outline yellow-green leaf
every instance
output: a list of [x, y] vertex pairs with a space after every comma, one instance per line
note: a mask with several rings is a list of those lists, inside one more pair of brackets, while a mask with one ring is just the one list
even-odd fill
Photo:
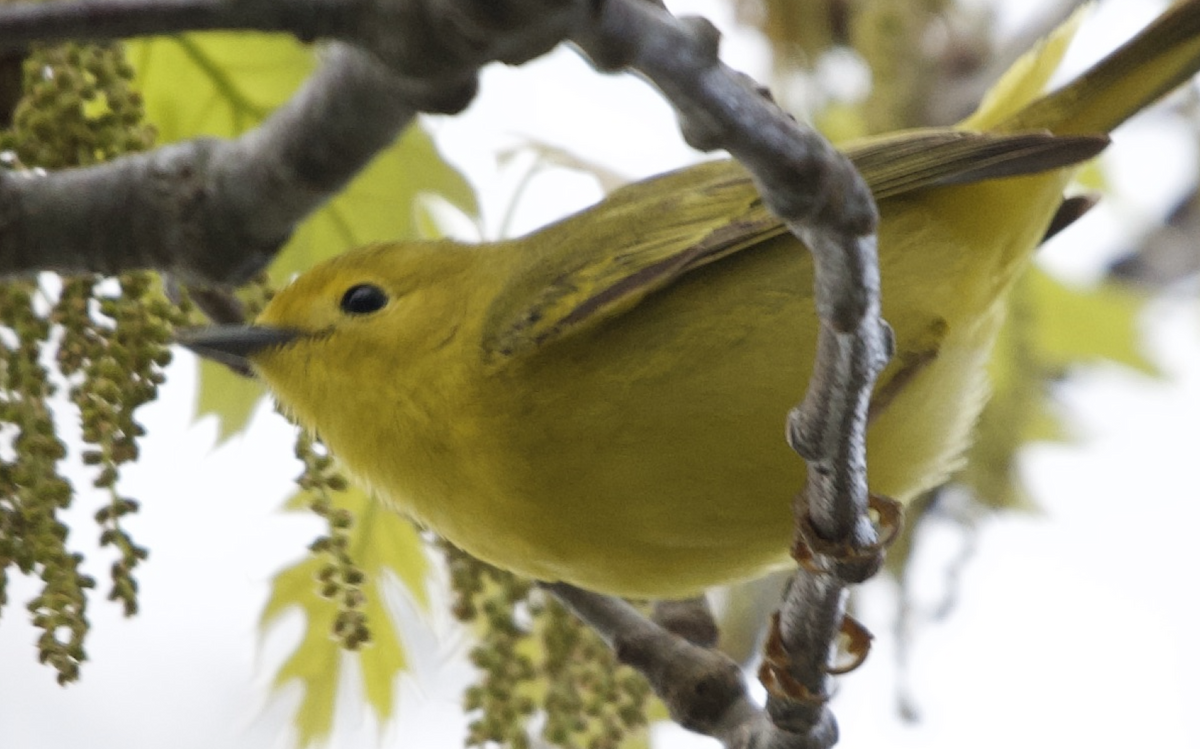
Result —
[[473, 219], [479, 212], [473, 189], [457, 171], [443, 160], [428, 134], [419, 125], [409, 128], [397, 142], [377, 156], [355, 180], [322, 210], [312, 216], [300, 226], [271, 268], [272, 279], [279, 283], [325, 259], [369, 242], [420, 239], [424, 233], [417, 221], [417, 197], [424, 193], [437, 194]]
[[1073, 288], [1035, 268], [1020, 281], [1013, 293], [1010, 315], [998, 341], [990, 368], [994, 394], [980, 417], [966, 467], [955, 480], [970, 487], [979, 500], [992, 507], [1021, 508], [1031, 504], [1015, 470], [1016, 455], [1022, 446], [1036, 440], [1063, 440], [1065, 431], [1048, 393], [1051, 383], [1075, 366], [1103, 361], [1116, 362], [1151, 374], [1154, 369], [1141, 354], [1136, 320], [1146, 297], [1133, 290], [1106, 283], [1092, 288]]
[[308, 558], [280, 572], [273, 580], [271, 595], [259, 626], [265, 631], [284, 613], [294, 607], [300, 609], [305, 621], [303, 639], [274, 676], [273, 686], [277, 691], [293, 681], [299, 681], [303, 696], [291, 720], [303, 745], [310, 744], [328, 735], [332, 727], [336, 695], [343, 655], [342, 649], [330, 636], [337, 612], [333, 603], [320, 598], [315, 591], [315, 579], [321, 563], [317, 558]]
[[1109, 181], [1100, 159], [1093, 159], [1085, 164], [1074, 176], [1074, 181], [1077, 186], [1088, 191], [1104, 193], [1108, 191], [1110, 187]]
[[169, 37], [156, 37], [128, 42], [128, 57], [137, 72], [137, 85], [145, 99], [147, 119], [158, 128], [160, 142], [173, 142], [202, 135], [224, 137], [235, 136], [255, 126], [276, 107], [286, 101], [315, 68], [316, 59], [312, 48], [284, 35], [208, 32]]
[[[337, 611], [335, 604], [318, 596], [316, 576], [324, 560], [316, 557], [306, 558], [280, 572], [273, 581], [271, 594], [261, 617], [260, 629], [266, 633], [286, 612], [297, 608], [306, 620], [302, 640], [276, 674], [272, 684], [277, 690], [294, 681], [299, 682], [303, 696], [292, 721], [302, 744], [308, 745], [327, 737], [332, 728], [341, 668], [348, 659], [357, 659], [365, 700], [381, 721], [395, 714], [395, 680], [407, 667], [408, 661], [397, 624], [385, 602], [386, 579], [399, 579], [407, 594], [422, 610], [428, 607], [428, 593], [425, 582], [429, 566], [420, 537], [412, 524], [355, 488], [333, 495], [334, 505], [351, 511], [355, 518], [349, 548], [352, 559], [367, 576], [362, 588], [366, 601], [363, 609], [372, 640], [357, 652], [346, 652], [330, 635]], [[287, 501], [288, 510], [298, 510], [310, 500], [300, 493]]]
[[1009, 117], [1041, 94], [1053, 74], [1057, 70], [1081, 23], [1085, 14], [1090, 11], [1090, 6], [1084, 6], [1022, 56], [987, 93], [977, 110], [961, 124], [966, 129], [985, 130]]
[[225, 366], [206, 360], [200, 360], [199, 383], [197, 389], [196, 412], [198, 416], [213, 414], [218, 420], [218, 443], [223, 442], [246, 427], [259, 401], [264, 397], [265, 391], [261, 383], [233, 372]]
[[1025, 281], [1031, 301], [1039, 312], [1034, 344], [1044, 361], [1051, 366], [1061, 368], [1076, 364], [1107, 360], [1119, 363], [1149, 374], [1154, 374], [1155, 370], [1141, 352], [1138, 316], [1146, 300], [1145, 295], [1132, 288], [1105, 283], [1089, 288], [1071, 287], [1043, 272], [1030, 273]]

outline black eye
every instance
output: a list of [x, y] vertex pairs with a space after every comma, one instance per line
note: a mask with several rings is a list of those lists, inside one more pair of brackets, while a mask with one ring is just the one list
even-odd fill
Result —
[[352, 287], [343, 295], [339, 307], [346, 313], [358, 315], [373, 313], [384, 307], [388, 301], [388, 296], [381, 288], [368, 284], [360, 284]]

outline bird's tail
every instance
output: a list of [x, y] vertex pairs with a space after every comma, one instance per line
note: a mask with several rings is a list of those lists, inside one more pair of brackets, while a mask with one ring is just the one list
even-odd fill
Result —
[[1040, 87], [1057, 65], [1079, 22], [1079, 14], [1075, 14], [1046, 40], [1014, 66], [996, 88], [1007, 90], [1007, 107], [985, 99], [978, 111], [962, 123], [965, 128], [1009, 132], [1044, 129], [1060, 135], [1106, 133], [1181, 84], [1200, 71], [1200, 0], [1183, 0], [1176, 3], [1124, 44], [1065, 86], [1038, 98], [1014, 96], [1013, 91], [1028, 90], [1034, 82]]

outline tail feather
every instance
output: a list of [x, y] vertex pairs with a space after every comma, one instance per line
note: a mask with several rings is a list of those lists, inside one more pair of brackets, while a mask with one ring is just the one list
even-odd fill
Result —
[[1041, 97], [992, 128], [1002, 133], [1044, 128], [1061, 135], [1109, 132], [1130, 117], [1185, 82], [1200, 70], [1200, 0], [1185, 0], [1175, 4], [1130, 40], [1066, 86]]
[[1018, 113], [1043, 94], [1051, 77], [1058, 69], [1064, 56], [1083, 20], [1094, 7], [1089, 3], [1079, 8], [1049, 34], [1020, 56], [988, 91], [974, 113], [959, 123], [958, 127], [965, 130], [981, 131], [992, 130], [1000, 123]]

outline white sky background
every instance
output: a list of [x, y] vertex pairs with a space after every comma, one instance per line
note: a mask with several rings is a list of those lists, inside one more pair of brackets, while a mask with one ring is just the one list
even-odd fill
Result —
[[[1192, 293], [1152, 304], [1145, 321], [1147, 352], [1166, 374], [1159, 381], [1108, 366], [1087, 370], [1056, 392], [1080, 442], [1032, 447], [1023, 466], [1043, 512], [986, 519], [973, 557], [961, 574], [958, 605], [947, 619], [926, 623], [918, 634], [907, 680], [923, 720], [907, 725], [896, 717], [893, 621], [898, 597], [891, 584], [875, 580], [866, 589], [861, 617], [877, 634], [876, 650], [864, 668], [842, 679], [835, 705], [845, 747], [1151, 746], [1170, 749], [1200, 746], [1193, 708], [1200, 700], [1200, 605], [1193, 573], [1200, 506], [1196, 464], [1200, 433], [1200, 306]], [[128, 622], [99, 594], [90, 611], [93, 626], [81, 682], [62, 690], [50, 669], [37, 665], [23, 605], [34, 586], [14, 579], [0, 627], [0, 749], [285, 748], [286, 704], [267, 702], [267, 680], [295, 633], [282, 632], [261, 646], [255, 627], [272, 572], [299, 555], [320, 526], [315, 519], [278, 512], [294, 474], [290, 428], [264, 407], [246, 435], [214, 450], [215, 424], [192, 422], [193, 359], [180, 351], [162, 401], [142, 412], [150, 433], [140, 465], [128, 471], [123, 489], [144, 502], [129, 530], [153, 552], [139, 572], [143, 613]], [[438, 122], [435, 129], [446, 153], [481, 188], [489, 233], [499, 230], [506, 198], [524, 169], [496, 166], [496, 153], [531, 136], [631, 177], [645, 176], [698, 158], [679, 140], [669, 108], [636, 79], [595, 75], [571, 53], [561, 51], [519, 70], [487, 70], [480, 98], [463, 117]], [[1075, 279], [1086, 279], [1122, 248], [1127, 227], [1143, 227], [1177, 195], [1194, 166], [1194, 135], [1178, 125], [1169, 141], [1142, 122], [1120, 131], [1108, 156], [1124, 190], [1043, 253], [1047, 264]], [[458, 697], [466, 675], [464, 638], [439, 615], [406, 626], [417, 672], [403, 680], [400, 723], [381, 733], [384, 747], [461, 746]], [[553, 169], [532, 182], [512, 225], [520, 232], [600, 197], [589, 177]], [[1111, 0], [1090, 20], [1070, 61], [1079, 66], [1127, 37], [1162, 5], [1141, 0]], [[950, 532], [928, 549], [928, 573], [917, 586], [918, 602], [932, 608], [944, 590], [941, 572], [962, 541]], [[337, 747], [374, 747], [378, 729], [348, 702], [334, 742]], [[766, 49], [753, 33], [740, 32], [727, 39], [724, 56], [736, 67], [762, 73]], [[719, 0], [672, 4], [707, 15], [729, 31], [729, 12]], [[656, 737], [671, 747], [714, 745], [668, 728]], [[78, 511], [79, 543], [89, 552], [92, 505]], [[92, 571], [103, 589], [109, 556], [94, 553]], [[1037, 2], [1005, 2], [1007, 24]]]

